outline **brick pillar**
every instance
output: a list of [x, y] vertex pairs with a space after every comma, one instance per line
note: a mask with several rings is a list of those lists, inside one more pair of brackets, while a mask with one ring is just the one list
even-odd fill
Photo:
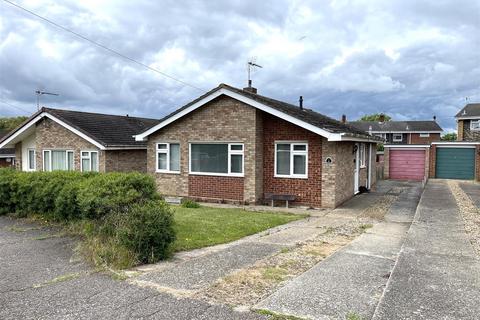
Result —
[[463, 135], [464, 127], [464, 121], [462, 120], [458, 120], [457, 123], [457, 141], [463, 141], [464, 137]]
[[436, 145], [431, 145], [430, 152], [430, 160], [429, 167], [430, 165], [429, 172], [429, 178], [435, 178], [436, 155]]
[[476, 145], [475, 152], [475, 179], [476, 181], [480, 181], [480, 146], [478, 145]]

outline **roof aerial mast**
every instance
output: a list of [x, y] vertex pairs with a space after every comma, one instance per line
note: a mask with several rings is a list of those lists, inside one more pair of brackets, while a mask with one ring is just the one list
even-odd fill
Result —
[[40, 102], [39, 104], [40, 96], [43, 95], [48, 95], [59, 96], [59, 94], [57, 93], [53, 93], [40, 90], [37, 90], [35, 91], [37, 103], [37, 110], [40, 110], [40, 106], [39, 108]]
[[254, 68], [263, 68], [261, 65], [257, 64], [256, 63], [256, 57], [252, 57], [247, 63], [248, 79], [248, 87], [252, 87], [251, 73], [256, 69]]

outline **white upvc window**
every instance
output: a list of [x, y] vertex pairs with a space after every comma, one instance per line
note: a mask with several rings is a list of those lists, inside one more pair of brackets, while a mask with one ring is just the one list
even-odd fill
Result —
[[471, 120], [470, 123], [470, 129], [475, 131], [480, 130], [480, 120]]
[[69, 171], [74, 170], [74, 150], [43, 150], [43, 171], [53, 171], [58, 170]]
[[81, 157], [80, 161], [81, 171], [84, 172], [98, 172], [99, 170], [98, 151], [81, 151]]
[[156, 143], [156, 172], [176, 173], [180, 173], [180, 143]]
[[36, 169], [36, 153], [35, 149], [27, 149], [27, 156], [28, 154], [27, 163], [27, 171], [35, 171]]
[[403, 134], [399, 133], [394, 133], [393, 136], [393, 142], [402, 142], [403, 138]]
[[361, 168], [365, 168], [366, 166], [366, 144], [364, 143], [360, 143], [359, 148], [359, 164]]
[[244, 177], [244, 145], [241, 143], [209, 143], [190, 143], [189, 172], [192, 174], [207, 175], [230, 176], [235, 176]]
[[308, 178], [308, 144], [301, 142], [275, 142], [275, 170], [274, 175], [275, 177], [296, 178]]
[[419, 136], [420, 137], [424, 138], [429, 137], [430, 137], [430, 133], [420, 133]]

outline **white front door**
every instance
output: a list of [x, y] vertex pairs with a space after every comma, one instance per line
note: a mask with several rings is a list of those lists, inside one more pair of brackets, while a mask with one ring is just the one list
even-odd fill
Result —
[[355, 146], [355, 160], [354, 179], [354, 194], [357, 194], [359, 191], [359, 169], [360, 171], [359, 162], [359, 149], [360, 147], [358, 143], [356, 143]]

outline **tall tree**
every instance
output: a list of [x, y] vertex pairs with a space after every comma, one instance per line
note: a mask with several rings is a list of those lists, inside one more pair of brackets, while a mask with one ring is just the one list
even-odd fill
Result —
[[456, 141], [457, 139], [457, 134], [453, 132], [452, 133], [448, 133], [444, 134], [441, 138], [442, 141]]
[[385, 114], [379, 113], [374, 113], [376, 114], [365, 115], [360, 118], [360, 121], [380, 121], [381, 116], [383, 115], [384, 117], [384, 121], [391, 121], [392, 119], [391, 117]]
[[20, 116], [16, 117], [0, 117], [0, 131], [10, 131], [14, 129], [28, 118], [29, 117], [23, 116]]

